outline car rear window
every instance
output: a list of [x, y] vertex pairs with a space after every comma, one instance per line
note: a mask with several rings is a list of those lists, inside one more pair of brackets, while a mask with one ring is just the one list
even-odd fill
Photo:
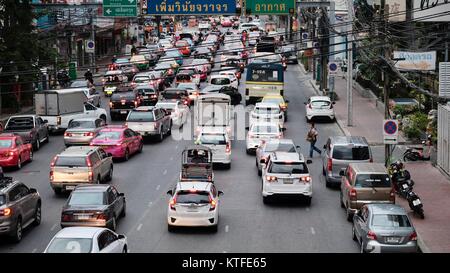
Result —
[[92, 239], [88, 238], [55, 238], [51, 243], [46, 252], [49, 253], [91, 253]]
[[271, 108], [263, 107], [256, 107], [255, 109], [255, 113], [258, 114], [278, 114], [280, 112], [279, 108], [274, 108], [276, 107]]
[[279, 151], [286, 152], [295, 152], [295, 146], [292, 144], [283, 144], [275, 143], [271, 143], [266, 145], [265, 150], [267, 152]]
[[406, 215], [401, 215], [381, 214], [374, 214], [372, 218], [372, 224], [373, 226], [384, 227], [411, 227], [411, 223]]
[[163, 92], [162, 95], [164, 99], [180, 99], [187, 95], [186, 94], [186, 93], [182, 91], [165, 91], [167, 92]]
[[5, 129], [14, 130], [23, 130], [30, 129], [34, 128], [34, 121], [32, 117], [20, 117], [16, 118], [11, 118], [8, 122]]
[[149, 77], [145, 76], [139, 76], [141, 77], [136, 77], [134, 80], [134, 82], [139, 83], [145, 83], [150, 81]]
[[304, 163], [292, 163], [278, 162], [274, 162], [270, 167], [268, 171], [270, 173], [292, 174], [304, 174], [308, 173], [308, 169], [306, 164]]
[[155, 121], [154, 118], [153, 111], [132, 111], [129, 115], [127, 119], [127, 121], [134, 122], [151, 122]]
[[69, 129], [74, 128], [95, 128], [95, 122], [93, 121], [77, 121], [75, 120], [70, 122], [68, 127]]
[[82, 205], [80, 206], [97, 205], [104, 205], [105, 203], [105, 196], [103, 192], [90, 192], [80, 191], [78, 192], [76, 191], [71, 194], [68, 204], [72, 206], [77, 206]]
[[0, 148], [7, 148], [11, 147], [12, 143], [12, 140], [10, 139], [0, 139]]
[[261, 125], [255, 125], [257, 126], [253, 126], [251, 131], [255, 133], [277, 133], [279, 132], [279, 128], [276, 126], [275, 125], [271, 126]]
[[122, 132], [118, 131], [100, 131], [95, 139], [108, 139], [115, 140], [120, 139]]
[[370, 156], [369, 147], [365, 146], [366, 147], [355, 147], [345, 146], [335, 145], [333, 149], [333, 156], [331, 156], [335, 159], [342, 160], [369, 160]]
[[370, 187], [371, 188], [376, 187], [374, 188], [383, 187], [391, 187], [391, 181], [388, 175], [386, 174], [360, 174], [356, 176], [355, 184], [355, 188], [366, 188]]
[[177, 78], [176, 76], [177, 81], [184, 81], [188, 80], [189, 81], [191, 80], [191, 76], [186, 74], [179, 74], [178, 76], [177, 74]]
[[58, 156], [56, 162], [55, 161], [55, 166], [64, 167], [84, 167], [87, 165], [86, 162], [86, 158], [81, 156], [75, 156], [77, 157], [71, 156]]
[[185, 203], [183, 204], [190, 203], [204, 204], [210, 202], [209, 198], [209, 194], [206, 192], [189, 192], [181, 191], [183, 192], [178, 192], [176, 196], [176, 202], [179, 203]]
[[6, 199], [5, 195], [0, 195], [0, 206], [4, 205], [6, 203]]
[[312, 107], [317, 108], [322, 108], [329, 107], [331, 103], [329, 102], [331, 101], [312, 101], [311, 103]]
[[225, 145], [226, 143], [226, 139], [224, 134], [202, 134], [199, 139], [199, 144], [214, 145]]
[[211, 79], [211, 84], [216, 85], [225, 85], [230, 84], [230, 79], [226, 78], [215, 78]]

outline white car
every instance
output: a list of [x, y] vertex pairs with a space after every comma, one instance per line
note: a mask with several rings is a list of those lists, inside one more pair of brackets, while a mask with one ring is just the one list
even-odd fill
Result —
[[198, 28], [200, 31], [205, 30], [209, 30], [211, 27], [211, 25], [209, 21], [200, 21], [198, 27]]
[[259, 102], [261, 103], [256, 103], [255, 107], [254, 107], [249, 116], [249, 124], [252, 125], [253, 123], [260, 122], [270, 122], [277, 123], [280, 127], [281, 128], [285, 128], [284, 119], [284, 113], [281, 109], [279, 105], [274, 103], [267, 103]]
[[101, 100], [100, 96], [97, 91], [96, 93], [95, 87], [93, 91], [91, 88], [86, 88], [82, 87], [84, 88], [72, 88], [69, 90], [82, 90], [85, 94], [88, 99], [88, 101], [92, 104], [97, 107], [100, 107]]
[[329, 119], [332, 121], [336, 120], [335, 119], [335, 112], [333, 106], [336, 103], [331, 101], [330, 97], [326, 96], [313, 96], [309, 98], [308, 102], [305, 102], [306, 116], [306, 118], [308, 122], [312, 120], [314, 118], [325, 118]]
[[[238, 78], [237, 79], [235, 70], [233, 70], [229, 69], [231, 70], [227, 70], [221, 71], [220, 70], [219, 75], [223, 75], [229, 77], [232, 83], [237, 83], [237, 86], [239, 86], [240, 82]], [[225, 69], [225, 67], [221, 68], [224, 69]]]
[[106, 228], [94, 227], [68, 227], [59, 231], [52, 239], [43, 253], [128, 253], [127, 239], [125, 235], [120, 235]]
[[168, 232], [173, 231], [174, 227], [186, 226], [195, 227], [211, 227], [214, 232], [216, 232], [218, 227], [220, 201], [218, 197], [224, 193], [217, 190], [213, 183], [205, 182], [178, 182], [174, 189], [167, 192], [171, 197], [169, 202], [167, 219], [168, 223]]
[[260, 37], [260, 33], [255, 31], [253, 31], [249, 33], [249, 35], [248, 42], [249, 46], [253, 46], [257, 44], [259, 41]]
[[257, 123], [253, 123], [249, 128], [246, 139], [246, 150], [247, 154], [254, 153], [264, 139], [265, 142], [269, 139], [279, 139], [283, 138], [283, 133], [281, 129], [277, 123], [259, 122]]
[[229, 169], [231, 165], [231, 141], [227, 132], [224, 127], [213, 127], [207, 126], [202, 128], [195, 142], [198, 145], [202, 145], [208, 147], [212, 150], [212, 163], [219, 163], [224, 165], [226, 169]]
[[237, 89], [238, 89], [238, 83], [237, 78], [234, 77], [234, 82], [233, 80], [230, 76], [226, 75], [214, 74], [216, 75], [211, 75], [209, 82], [209, 85], [229, 86], [233, 87]]
[[305, 162], [303, 155], [295, 153], [280, 152], [276, 152], [269, 155], [267, 163], [262, 172], [262, 194], [264, 203], [268, 203], [271, 199], [268, 199], [277, 196], [287, 196], [285, 197], [299, 196], [305, 198], [306, 204], [310, 206], [313, 192], [312, 179], [307, 164], [312, 163], [311, 159]]
[[189, 106], [185, 105], [179, 101], [160, 101], [156, 103], [155, 107], [164, 109], [170, 113], [172, 121], [172, 126], [176, 127], [177, 128], [181, 128], [186, 122], [188, 118], [189, 114]]

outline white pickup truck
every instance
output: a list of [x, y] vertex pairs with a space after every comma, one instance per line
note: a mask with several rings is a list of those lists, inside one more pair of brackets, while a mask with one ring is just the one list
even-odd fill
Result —
[[79, 118], [100, 118], [106, 121], [107, 114], [104, 108], [98, 108], [89, 102], [88, 98], [82, 89], [62, 89], [60, 90], [49, 90], [40, 92], [35, 95], [36, 114], [40, 116], [43, 120], [47, 120], [48, 128], [50, 132], [53, 132], [67, 129], [70, 121]]

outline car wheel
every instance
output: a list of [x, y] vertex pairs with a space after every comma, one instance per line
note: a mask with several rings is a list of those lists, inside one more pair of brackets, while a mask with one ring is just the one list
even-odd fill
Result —
[[361, 240], [360, 253], [366, 253], [362, 239]]
[[36, 136], [36, 140], [33, 146], [35, 147], [33, 147], [37, 152], [40, 148], [40, 145], [39, 136]]
[[126, 203], [124, 200], [124, 203], [123, 208], [121, 212], [120, 217], [123, 218], [126, 216]]
[[20, 156], [19, 157], [17, 163], [17, 167], [16, 165], [17, 169], [21, 169], [22, 167], [22, 162]]
[[211, 226], [211, 230], [214, 234], [215, 233], [218, 231], [218, 224]]
[[101, 179], [100, 175], [99, 175], [94, 183], [95, 184], [100, 184], [102, 182]]
[[342, 191], [340, 194], [340, 204], [341, 208], [345, 208], [345, 206], [343, 202], [343, 200]]
[[249, 156], [251, 154], [251, 150], [250, 149], [246, 149], [246, 152]]
[[107, 176], [106, 179], [107, 182], [111, 181], [113, 177], [113, 166], [111, 166]]
[[114, 216], [113, 214], [111, 224], [109, 225], [109, 229], [113, 230], [111, 231], [116, 231], [117, 226], [115, 214]]
[[226, 163], [228, 164], [224, 164], [225, 169], [229, 170], [231, 167], [231, 163]]
[[309, 206], [311, 205], [312, 197], [306, 197], [305, 203], [308, 207]]
[[326, 176], [326, 172], [324, 167], [323, 166], [322, 171], [323, 176]]
[[128, 147], [125, 152], [124, 159], [124, 161], [128, 161], [129, 159], [129, 152]]
[[169, 126], [167, 134], [169, 137], [171, 135], [172, 125], [172, 120], [169, 125]]
[[268, 196], [263, 196], [263, 203], [265, 204], [269, 204], [270, 202], [270, 200]]
[[353, 218], [353, 214], [351, 213], [350, 209], [346, 208], [346, 215], [347, 221], [352, 222]]
[[143, 143], [141, 140], [140, 145], [138, 151], [138, 153], [142, 153], [143, 147]]
[[168, 232], [174, 232], [175, 231], [175, 227], [169, 224], [168, 224], [167, 228], [168, 226]]
[[29, 155], [29, 162], [32, 162], [33, 160], [33, 152], [34, 151], [30, 150]]
[[105, 115], [101, 115], [100, 118], [101, 119], [106, 123], [107, 121], [107, 119]]
[[35, 210], [34, 223], [33, 221], [34, 226], [36, 226], [40, 225], [41, 221], [42, 214], [41, 209], [41, 203], [38, 203]]
[[44, 143], [49, 143], [49, 133], [47, 133]]
[[126, 245], [125, 245], [122, 251], [122, 253], [128, 253], [128, 250]]
[[326, 178], [325, 181], [326, 179], [325, 184], [326, 188], [332, 187], [331, 186], [331, 184], [330, 183]]
[[53, 189], [55, 194], [58, 195], [60, 195], [62, 193], [62, 189], [60, 188], [55, 188]]
[[12, 236], [12, 241], [15, 243], [21, 242], [23, 233], [22, 223], [22, 219], [19, 217], [17, 221], [15, 231], [14, 229], [14, 234]]
[[352, 237], [353, 241], [357, 241], [356, 233], [355, 232], [355, 228], [353, 224], [352, 226]]
[[164, 134], [163, 133], [162, 128], [160, 128], [160, 133], [158, 139], [159, 142], [162, 142], [164, 138]]

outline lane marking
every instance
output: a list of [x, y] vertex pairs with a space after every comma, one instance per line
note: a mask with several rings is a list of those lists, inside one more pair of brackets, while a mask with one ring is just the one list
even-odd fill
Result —
[[51, 228], [50, 231], [54, 231], [57, 226], [56, 222]]
[[151, 207], [152, 206], [152, 202], [151, 200], [148, 204], [148, 207]]
[[227, 253], [228, 252], [224, 250], [223, 253]]
[[178, 149], [178, 144], [174, 147], [177, 149]]
[[310, 210], [307, 206], [306, 211], [310, 211]]
[[315, 231], [313, 227], [311, 227], [311, 232], [314, 236], [315, 235]]
[[229, 226], [227, 224], [225, 227], [225, 232], [229, 232]]
[[156, 190], [159, 190], [160, 189], [160, 185], [159, 184], [156, 188]]
[[137, 231], [140, 231], [143, 225], [144, 224], [140, 223], [137, 228]]
[[167, 169], [165, 169], [163, 173], [163, 175], [166, 175], [167, 173]]
[[173, 158], [173, 157], [171, 157], [170, 159], [172, 162]]
[[36, 253], [37, 252], [37, 248], [36, 248], [32, 250], [32, 253]]

